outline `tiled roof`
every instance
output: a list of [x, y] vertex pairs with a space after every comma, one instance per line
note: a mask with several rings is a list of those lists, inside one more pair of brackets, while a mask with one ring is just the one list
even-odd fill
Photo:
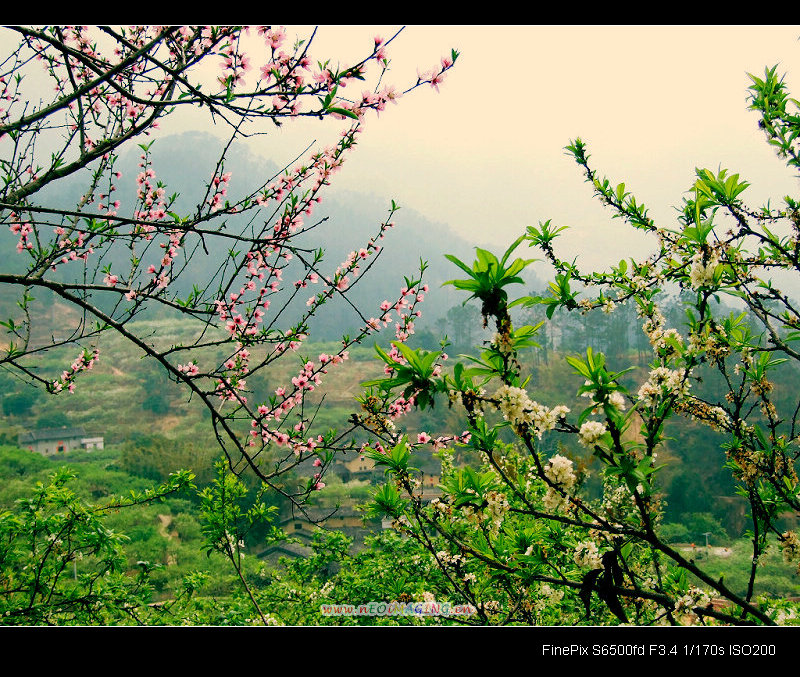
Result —
[[84, 428], [81, 426], [69, 428], [64, 427], [60, 428], [44, 428], [20, 434], [18, 438], [19, 444], [27, 444], [42, 441], [70, 439], [71, 438], [82, 438], [87, 436]]
[[255, 555], [260, 558], [264, 558], [276, 553], [279, 555], [286, 555], [297, 558], [308, 558], [313, 552], [311, 548], [297, 543], [281, 543], [267, 548], [263, 551]]

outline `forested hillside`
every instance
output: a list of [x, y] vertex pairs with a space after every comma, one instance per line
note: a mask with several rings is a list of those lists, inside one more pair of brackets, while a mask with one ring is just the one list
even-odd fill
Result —
[[[0, 380], [2, 399], [2, 442], [16, 445], [17, 435], [28, 429], [81, 426], [102, 433], [108, 445], [122, 454], [115, 463], [141, 476], [162, 482], [176, 468], [188, 468], [208, 480], [216, 446], [206, 412], [120, 338], [110, 334], [100, 345], [102, 352], [116, 355], [113, 363], [101, 361], [86, 378], [86, 387], [69, 395], [55, 396], [25, 386], [4, 375]], [[661, 457], [669, 463], [661, 479], [666, 519], [686, 541], [703, 541], [702, 533], [711, 530], [717, 540], [741, 537], [747, 527], [745, 504], [737, 499], [719, 500], [733, 491], [733, 479], [724, 465], [724, 437], [699, 424], [671, 422]], [[609, 365], [616, 370], [636, 367], [624, 377], [630, 389], [636, 390], [646, 378], [649, 359], [635, 312], [625, 304], [611, 313], [592, 316], [560, 313], [541, 327], [536, 337], [538, 345], [519, 356], [543, 402], [564, 402], [574, 408], [580, 407], [579, 383], [565, 358], [578, 353], [581, 344], [606, 355]], [[320, 428], [339, 428], [359, 407], [355, 398], [361, 393], [361, 382], [377, 377], [382, 370], [371, 340], [351, 352], [336, 381], [318, 390], [311, 400]], [[481, 324], [477, 304], [455, 305], [438, 317], [422, 317], [409, 344], [433, 351], [446, 336], [450, 342], [446, 349], [454, 362], [490, 336]], [[445, 434], [457, 425], [458, 417], [445, 406], [409, 414], [411, 432], [426, 431], [432, 435]], [[176, 324], [157, 317], [146, 321], [147, 331], [166, 343], [179, 343], [194, 330], [191, 322]], [[790, 402], [800, 384], [797, 368], [789, 364], [775, 379], [776, 402]], [[281, 369], [254, 376], [254, 387], [270, 391], [291, 379], [294, 366], [288, 363]], [[570, 445], [569, 453], [587, 463], [594, 491], [601, 491], [599, 465], [577, 445]], [[712, 369], [701, 375], [697, 391], [712, 393], [720, 386]], [[681, 327], [681, 299], [677, 296], [664, 310], [677, 327]], [[519, 322], [535, 324], [545, 319], [543, 310], [520, 312]], [[309, 355], [334, 350], [335, 340], [307, 346]], [[549, 450], [555, 453], [563, 443], [552, 440]], [[688, 527], [685, 532], [677, 526], [696, 523], [709, 528]], [[428, 293], [432, 308], [439, 290]], [[738, 314], [733, 308], [719, 311]]]

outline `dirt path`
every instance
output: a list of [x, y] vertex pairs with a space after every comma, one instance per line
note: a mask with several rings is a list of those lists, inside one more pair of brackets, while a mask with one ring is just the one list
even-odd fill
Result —
[[168, 528], [172, 523], [173, 519], [171, 515], [158, 514], [159, 521], [161, 522], [161, 526], [159, 529], [159, 533], [165, 538], [171, 540], [177, 540], [178, 536], [177, 533], [169, 533]]
[[[168, 528], [172, 523], [173, 519], [171, 515], [158, 514], [158, 518], [161, 524], [159, 531], [160, 535], [169, 540], [173, 540], [177, 541], [179, 539], [177, 532], [169, 533]], [[168, 553], [166, 559], [167, 566], [173, 565], [177, 564], [177, 559], [174, 554]]]

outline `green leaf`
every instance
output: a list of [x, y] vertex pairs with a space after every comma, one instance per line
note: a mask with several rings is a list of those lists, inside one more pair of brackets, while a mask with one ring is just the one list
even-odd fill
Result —
[[357, 120], [358, 120], [358, 115], [352, 111], [344, 108], [333, 107], [329, 108], [327, 112], [343, 115], [343, 116]]

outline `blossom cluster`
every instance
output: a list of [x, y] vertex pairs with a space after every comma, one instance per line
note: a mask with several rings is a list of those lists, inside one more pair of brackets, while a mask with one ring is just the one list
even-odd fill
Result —
[[[275, 390], [276, 399], [273, 406], [269, 406], [265, 403], [257, 407], [257, 418], [250, 419], [251, 428], [249, 446], [256, 446], [256, 438], [260, 437], [263, 444], [275, 443], [280, 446], [291, 445], [294, 455], [300, 457], [305, 453], [314, 451], [323, 440], [322, 436], [303, 438], [305, 423], [301, 421], [295, 425], [292, 432], [288, 433], [269, 426], [270, 421], [278, 422], [297, 406], [302, 404], [306, 393], [311, 392], [322, 383], [322, 375], [328, 374], [328, 366], [341, 364], [348, 359], [348, 352], [344, 350], [337, 354], [331, 355], [323, 353], [319, 355], [319, 365], [310, 360], [305, 362], [299, 373], [291, 379], [293, 390], [288, 391], [282, 386]], [[316, 480], [321, 479], [317, 475]]]
[[606, 426], [602, 422], [596, 421], [586, 421], [581, 426], [579, 433], [579, 442], [583, 445], [590, 448], [594, 446], [597, 442], [606, 432]]
[[705, 608], [711, 605], [711, 598], [707, 592], [695, 586], [690, 585], [687, 593], [676, 600], [675, 607], [676, 612], [687, 616], [689, 623], [694, 616], [694, 608]]
[[568, 492], [575, 484], [577, 479], [574, 470], [572, 460], [560, 455], [554, 455], [544, 468], [545, 477], [555, 486], [548, 486], [543, 499], [543, 503], [546, 509], [554, 513], [565, 511], [570, 504]]
[[70, 393], [74, 392], [75, 388], [75, 379], [79, 373], [92, 369], [94, 365], [99, 359], [99, 350], [95, 349], [91, 352], [85, 350], [74, 360], [69, 369], [63, 371], [60, 378], [52, 382], [47, 388], [52, 392], [61, 392], [65, 386]]
[[486, 391], [483, 387], [476, 389], [467, 389], [463, 391], [455, 390], [448, 391], [448, 397], [451, 404], [458, 404], [464, 407], [469, 417], [482, 418], [484, 414], [484, 408], [486, 395]]
[[690, 284], [695, 289], [710, 286], [713, 282], [716, 269], [719, 264], [719, 257], [717, 253], [713, 253], [707, 257], [702, 251], [693, 256], [690, 272]]
[[[609, 476], [605, 476], [603, 484], [603, 499], [601, 505], [602, 511], [607, 519], [617, 524], [621, 524], [632, 518], [636, 519], [641, 517], [636, 507], [631, 490], [626, 483], [622, 484], [615, 484]], [[636, 489], [641, 492], [641, 486]]]
[[[601, 396], [598, 391], [592, 390], [581, 393], [581, 397], [591, 398], [597, 406], [592, 409], [592, 414], [599, 414], [601, 411], [601, 405], [606, 404], [615, 408], [620, 411], [625, 411], [627, 404], [624, 395], [619, 391], [615, 390], [605, 395], [605, 399]], [[591, 382], [587, 380], [584, 385], [590, 386]]]
[[576, 547], [573, 554], [573, 560], [579, 567], [593, 569], [598, 569], [602, 567], [602, 557], [597, 545], [594, 541], [585, 541], [579, 543]]
[[559, 606], [564, 596], [564, 590], [560, 588], [555, 588], [547, 583], [543, 583], [538, 590], [539, 597], [534, 604], [534, 609], [540, 613], [544, 611], [548, 608], [553, 608]]
[[783, 554], [783, 558], [786, 563], [798, 562], [798, 571], [800, 571], [800, 539], [794, 531], [788, 531], [781, 534], [780, 544]]
[[544, 474], [550, 481], [566, 489], [572, 487], [576, 481], [572, 460], [565, 457], [559, 454], [551, 457], [548, 463], [544, 468]]
[[684, 398], [689, 395], [690, 384], [686, 370], [672, 370], [666, 367], [657, 367], [650, 371], [648, 379], [639, 389], [637, 395], [638, 400], [648, 407], [654, 407], [662, 397]]
[[504, 418], [517, 428], [522, 429], [532, 428], [536, 435], [541, 438], [543, 432], [554, 429], [560, 419], [564, 418], [569, 411], [565, 405], [558, 405], [551, 409], [530, 399], [526, 391], [522, 388], [503, 384], [494, 392], [493, 399]]

